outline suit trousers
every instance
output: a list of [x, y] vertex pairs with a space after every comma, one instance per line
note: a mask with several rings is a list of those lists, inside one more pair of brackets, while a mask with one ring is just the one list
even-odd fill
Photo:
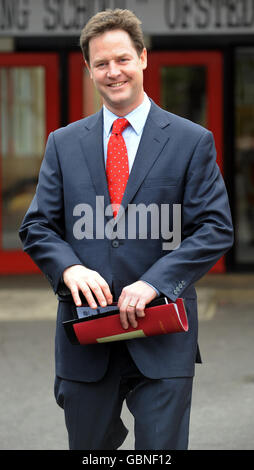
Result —
[[66, 426], [69, 439], [69, 449], [74, 450], [113, 450], [120, 447], [129, 433], [121, 419], [121, 412], [124, 399], [130, 411], [134, 417], [135, 449], [140, 450], [150, 449], [157, 450], [183, 450], [188, 448], [189, 424], [193, 377], [181, 377], [157, 379], [151, 379], [144, 376], [138, 369], [133, 361], [124, 341], [111, 343], [111, 351], [108, 369], [105, 375], [99, 382], [77, 382], [56, 377], [55, 384], [55, 397], [58, 405], [64, 409]]

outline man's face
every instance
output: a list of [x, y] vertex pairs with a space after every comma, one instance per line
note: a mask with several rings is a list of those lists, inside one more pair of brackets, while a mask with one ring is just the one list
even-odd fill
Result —
[[90, 40], [89, 47], [89, 51], [90, 63], [87, 65], [95, 85], [102, 97], [105, 105], [109, 109], [116, 115], [122, 116], [127, 114], [141, 104], [144, 98], [143, 85], [143, 71], [147, 65], [147, 55], [145, 48], [139, 57], [128, 33], [122, 30], [110, 30]]

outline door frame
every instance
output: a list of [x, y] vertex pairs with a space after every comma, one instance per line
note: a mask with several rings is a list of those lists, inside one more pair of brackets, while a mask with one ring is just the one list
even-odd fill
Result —
[[[45, 69], [45, 110], [46, 128], [45, 143], [50, 132], [58, 128], [60, 124], [59, 107], [59, 69], [58, 54], [54, 53], [0, 53], [0, 67], [20, 67], [43, 66]], [[0, 165], [0, 274], [17, 274], [38, 272], [39, 269], [28, 255], [21, 250], [2, 250], [2, 194], [1, 190], [2, 172], [2, 165]], [[1, 153], [0, 155], [0, 163], [1, 161]]]

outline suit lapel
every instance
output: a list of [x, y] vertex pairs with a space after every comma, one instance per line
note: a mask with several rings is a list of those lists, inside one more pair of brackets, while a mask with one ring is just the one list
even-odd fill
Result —
[[[139, 146], [133, 165], [121, 204], [125, 210], [138, 190], [147, 174], [160, 154], [169, 139], [168, 133], [164, 133], [164, 128], [170, 124], [169, 115], [162, 110], [152, 101], [150, 110], [143, 132]], [[84, 133], [80, 138], [80, 142], [82, 149], [82, 153], [84, 154], [91, 178], [95, 187], [96, 195], [105, 197], [104, 203], [106, 208], [110, 204], [110, 200], [105, 169], [103, 141], [103, 113], [101, 109], [99, 112], [86, 119]], [[117, 216], [116, 222], [119, 220]], [[121, 217], [121, 212], [118, 216]]]
[[80, 138], [80, 142], [82, 149], [82, 153], [84, 154], [91, 178], [95, 188], [96, 195], [105, 197], [105, 206], [110, 205], [110, 200], [105, 169], [103, 140], [103, 114], [101, 109], [97, 114], [93, 115], [86, 119], [84, 133]]

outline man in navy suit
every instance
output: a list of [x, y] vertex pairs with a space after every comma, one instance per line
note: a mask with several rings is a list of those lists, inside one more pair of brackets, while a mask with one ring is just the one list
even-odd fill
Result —
[[[135, 449], [186, 449], [188, 445], [189, 422], [192, 386], [195, 362], [201, 362], [197, 340], [197, 299], [194, 285], [232, 245], [233, 231], [226, 189], [216, 162], [216, 154], [212, 133], [200, 126], [163, 110], [147, 97], [143, 88], [143, 71], [147, 66], [147, 56], [139, 20], [128, 10], [107, 10], [92, 17], [81, 33], [81, 46], [90, 75], [103, 100], [103, 107], [98, 113], [59, 129], [49, 135], [35, 196], [21, 226], [20, 234], [25, 249], [47, 277], [59, 299], [55, 347], [56, 369], [55, 394], [57, 403], [64, 408], [70, 449], [117, 449], [125, 439], [127, 431], [120, 417], [124, 398], [135, 419]], [[158, 295], [163, 295], [174, 301], [179, 297], [184, 298], [189, 322], [189, 332], [172, 334], [101, 344], [73, 346], [66, 336], [61, 322], [72, 318], [72, 302], [80, 306], [83, 296], [91, 307], [102, 306], [118, 301], [121, 325], [125, 331], [129, 325], [136, 327], [146, 305]], [[117, 218], [113, 216], [106, 175], [107, 149], [114, 120], [125, 117], [130, 125], [122, 133], [126, 146], [129, 163], [129, 177]], [[167, 206], [170, 213], [167, 218], [172, 230], [174, 223], [172, 219], [173, 207], [180, 207], [180, 244], [169, 249], [161, 232], [154, 234], [152, 207], [160, 209]], [[131, 216], [136, 207], [148, 208], [145, 228], [140, 222], [134, 237]], [[125, 227], [125, 236], [121, 236], [118, 228]], [[138, 221], [138, 210], [134, 215]]]

